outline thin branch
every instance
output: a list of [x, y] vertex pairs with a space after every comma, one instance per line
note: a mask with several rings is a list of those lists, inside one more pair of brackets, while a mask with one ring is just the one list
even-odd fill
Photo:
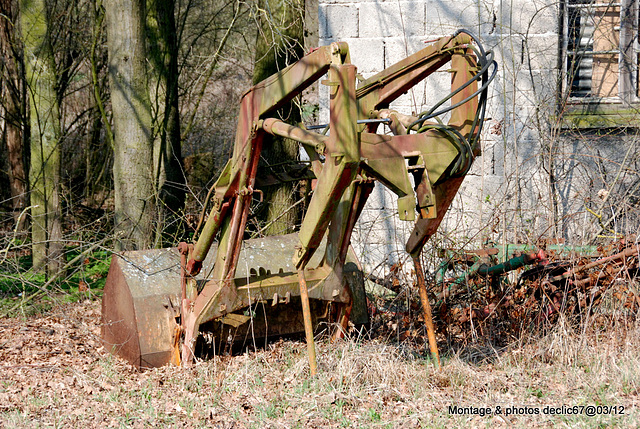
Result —
[[207, 72], [200, 91], [199, 91], [196, 103], [192, 110], [189, 120], [182, 136], [183, 142], [191, 131], [192, 127], [193, 128], [195, 116], [202, 101], [209, 81], [219, 61], [220, 55], [237, 20], [241, 7], [240, 1], [237, 1], [234, 16], [225, 33], [215, 53], [211, 64]]
[[98, 0], [95, 11], [97, 16], [90, 53], [91, 71], [94, 97], [102, 118], [103, 123], [105, 127], [106, 137], [108, 145], [114, 150], [114, 138], [112, 129], [104, 107], [104, 104], [100, 92], [100, 88], [98, 80], [98, 76], [96, 54], [96, 49], [101, 33], [102, 25], [105, 14], [102, 6], [102, 2]]

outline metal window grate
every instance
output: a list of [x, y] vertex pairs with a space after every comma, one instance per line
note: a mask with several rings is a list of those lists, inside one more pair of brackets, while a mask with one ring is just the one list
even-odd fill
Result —
[[567, 33], [566, 56], [567, 84], [570, 92], [570, 96], [575, 98], [606, 97], [617, 96], [618, 90], [618, 73], [620, 58], [620, 18], [621, 2], [609, 2], [611, 3], [569, 0], [567, 11]]
[[616, 2], [608, 3], [595, 3], [585, 2], [579, 3], [574, 2], [567, 4], [568, 8], [583, 8], [587, 9], [592, 8], [615, 7], [621, 7], [623, 3], [614, 3]]

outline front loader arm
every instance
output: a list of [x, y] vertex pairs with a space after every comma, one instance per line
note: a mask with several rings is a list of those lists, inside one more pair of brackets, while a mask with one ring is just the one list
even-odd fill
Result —
[[[358, 138], [350, 147], [358, 149], [360, 157], [359, 169], [350, 176], [332, 173], [328, 191], [317, 187], [310, 208], [323, 211], [319, 214], [315, 211], [306, 217], [300, 232], [300, 243], [294, 261], [300, 270], [313, 253], [331, 218], [326, 258], [339, 270], [344, 262], [353, 227], [372, 189], [370, 180], [354, 180], [356, 176], [377, 179], [398, 195], [398, 210], [401, 220], [414, 220], [416, 208], [420, 216], [406, 246], [413, 259], [432, 353], [439, 365], [439, 357], [420, 257], [423, 246], [440, 224], [475, 156], [479, 155], [478, 137], [482, 125], [484, 106], [479, 110], [479, 99], [486, 103], [486, 83], [479, 91], [477, 77], [481, 75], [476, 56], [470, 46], [472, 36], [461, 33], [451, 38], [445, 38], [363, 82], [357, 90], [355, 100], [346, 97], [347, 102], [358, 103], [358, 119], [392, 118], [400, 135], [390, 137], [374, 133], [379, 124], [374, 122], [359, 129]], [[452, 112], [448, 124], [444, 125], [435, 114], [418, 118], [381, 111], [410, 88], [451, 61], [451, 108], [442, 110]], [[341, 119], [340, 128], [334, 128], [332, 103], [331, 109], [332, 119], [330, 126], [332, 134], [355, 125], [351, 116], [345, 115]], [[333, 157], [342, 160], [342, 152], [333, 153], [327, 146], [325, 169], [334, 166]], [[315, 353], [310, 345], [310, 367], [315, 368]], [[486, 58], [482, 58], [482, 76], [487, 69]], [[307, 342], [312, 344], [313, 339], [307, 329]], [[413, 190], [409, 174], [413, 174], [415, 186]], [[340, 181], [351, 176], [351, 184]], [[435, 124], [426, 121], [432, 118], [438, 119]], [[418, 133], [410, 134], [413, 127], [418, 128]], [[352, 161], [347, 158], [351, 163], [343, 164], [352, 169]]]
[[360, 113], [366, 118], [373, 117], [373, 111], [388, 108], [390, 104], [418, 83], [450, 61], [454, 54], [459, 54], [462, 49], [471, 42], [470, 36], [463, 34], [453, 37], [443, 37], [431, 45], [402, 60], [379, 73], [360, 83], [357, 92]]
[[[314, 51], [296, 63], [251, 88], [242, 96], [233, 154], [209, 194], [211, 210], [195, 244], [179, 243], [179, 272], [175, 270], [177, 255], [173, 249], [133, 252], [112, 260], [103, 301], [103, 338], [110, 348], [138, 366], [157, 366], [170, 362], [192, 364], [195, 342], [203, 323], [215, 320], [221, 340], [239, 329], [251, 332], [262, 322], [244, 315], [245, 309], [259, 302], [264, 315], [263, 335], [299, 333], [304, 322], [312, 374], [315, 370], [312, 314], [346, 328], [352, 314], [354, 323], [366, 323], [366, 300], [361, 268], [350, 246], [352, 231], [377, 180], [398, 195], [398, 212], [403, 220], [418, 220], [406, 247], [414, 261], [430, 344], [438, 357], [424, 275], [420, 262], [421, 249], [440, 223], [477, 152], [486, 99], [487, 73], [494, 62], [474, 37], [462, 30], [441, 40], [356, 86], [356, 68], [350, 62], [347, 44], [338, 42]], [[254, 192], [264, 133], [295, 139], [307, 150], [316, 180], [311, 181], [312, 198], [298, 234], [242, 241]], [[326, 73], [329, 78], [321, 83], [330, 86], [330, 114], [329, 133], [318, 133], [277, 120], [276, 110]], [[409, 115], [390, 110], [390, 104], [414, 85], [445, 66], [451, 74], [451, 93], [426, 111]], [[217, 235], [217, 250], [206, 262], [212, 271], [196, 279]], [[388, 125], [394, 135], [375, 132], [382, 121]], [[302, 319], [289, 305], [302, 304]], [[269, 307], [275, 312], [274, 319], [266, 320]], [[450, 118], [446, 124], [441, 115], [450, 112]]]
[[181, 315], [182, 324], [185, 334], [182, 356], [183, 361], [190, 362], [193, 358], [193, 348], [199, 325], [220, 314], [231, 311], [236, 298], [236, 291], [232, 283], [237, 264], [251, 199], [254, 191], [255, 179], [262, 146], [264, 131], [261, 127], [263, 117], [273, 112], [299, 94], [329, 70], [331, 64], [348, 61], [348, 46], [344, 43], [334, 43], [329, 46], [319, 48], [297, 62], [251, 88], [242, 97], [232, 159], [228, 163], [220, 180], [216, 181], [213, 208], [195, 246], [181, 246], [190, 250], [182, 275], [191, 278], [199, 272], [216, 235], [220, 230], [220, 238], [213, 271], [211, 277], [216, 280], [209, 282], [199, 294], [194, 279], [185, 279]]
[[[481, 123], [478, 119], [477, 74], [476, 57], [470, 47], [473, 38], [463, 33], [439, 40], [434, 44], [364, 81], [356, 89], [356, 68], [350, 62], [346, 43], [336, 43], [318, 49], [282, 71], [251, 88], [242, 97], [233, 155], [216, 184], [212, 211], [195, 245], [190, 248], [183, 275], [187, 279], [198, 273], [216, 235], [221, 234], [211, 279], [198, 294], [194, 279], [187, 280], [180, 313], [185, 334], [182, 357], [185, 362], [192, 361], [194, 341], [200, 324], [234, 311], [246, 304], [239, 296], [234, 278], [251, 200], [265, 132], [297, 140], [313, 153], [319, 152], [325, 158], [311, 157], [318, 181], [299, 232], [293, 259], [298, 275], [310, 356], [314, 347], [310, 324], [305, 267], [329, 230], [322, 270], [330, 272], [333, 280], [321, 280], [331, 289], [326, 292], [313, 292], [318, 296], [330, 295], [338, 302], [348, 302], [349, 298], [333, 286], [343, 282], [343, 269], [352, 231], [377, 179], [397, 194], [400, 218], [413, 221], [417, 210], [419, 219], [407, 246], [415, 260], [425, 242], [440, 223], [477, 151], [469, 142], [476, 142]], [[387, 110], [390, 104], [413, 86], [449, 62], [452, 75], [451, 115], [448, 124], [427, 121], [424, 116], [414, 117]], [[330, 79], [321, 83], [330, 86], [330, 119], [328, 136], [312, 133], [269, 116], [327, 72]], [[374, 133], [380, 121], [387, 121], [399, 135], [389, 136]]]
[[[419, 218], [406, 246], [407, 253], [418, 254], [433, 233], [437, 230], [460, 186], [473, 158], [480, 154], [480, 147], [476, 144], [482, 119], [478, 114], [480, 108], [478, 94], [478, 81], [473, 78], [479, 74], [477, 59], [470, 47], [472, 36], [461, 31], [455, 37], [444, 38], [363, 82], [357, 92], [361, 115], [368, 118], [380, 117], [392, 119], [395, 134], [406, 134], [389, 137], [362, 133], [362, 151], [366, 166], [399, 196], [399, 211], [401, 219], [414, 220], [408, 209], [412, 207], [414, 199], [405, 169], [398, 169], [406, 159], [417, 165], [424, 165], [424, 174], [418, 174], [413, 170]], [[407, 129], [418, 122], [419, 118], [401, 114], [387, 109], [389, 104], [417, 83], [451, 60], [451, 105], [458, 106], [451, 110], [451, 115], [446, 128], [439, 123], [419, 134], [407, 134]], [[411, 153], [420, 154], [420, 158], [411, 160]], [[461, 136], [464, 140], [462, 146], [457, 141]]]
[[[350, 205], [350, 201], [340, 201], [342, 196], [361, 168], [393, 190], [400, 197], [399, 210], [402, 219], [414, 220], [416, 199], [406, 167], [405, 159], [416, 153], [424, 154], [424, 158], [439, 164], [446, 162], [446, 167], [459, 157], [459, 151], [453, 146], [437, 131], [405, 137], [400, 150], [396, 141], [377, 134], [362, 132], [363, 126], [356, 126], [355, 113], [358, 119], [379, 118], [379, 112], [408, 90], [450, 61], [454, 75], [452, 82], [452, 92], [467, 82], [462, 80], [476, 71], [472, 53], [466, 52], [471, 39], [466, 33], [453, 37], [444, 38], [362, 82], [352, 95], [346, 95], [346, 85], [354, 85], [355, 79], [330, 79], [331, 93], [330, 120], [329, 129], [335, 146], [327, 145], [325, 169], [322, 174], [327, 178], [319, 181], [300, 231], [300, 242], [294, 260], [295, 265], [302, 268], [313, 254], [326, 230], [339, 204]], [[453, 111], [449, 125], [463, 133], [471, 133], [470, 127], [477, 109], [477, 100], [473, 99]], [[426, 184], [418, 185], [419, 207], [434, 207], [436, 203], [427, 174], [423, 174]], [[471, 85], [454, 96], [452, 103], [458, 102], [475, 91], [478, 85]], [[425, 138], [438, 148], [425, 149]], [[379, 124], [375, 122], [365, 127], [373, 132]], [[367, 193], [353, 192], [349, 195], [362, 195], [364, 205]], [[358, 130], [358, 135], [354, 137], [353, 127]], [[351, 232], [338, 227], [349, 236]], [[424, 170], [439, 170], [436, 166]], [[349, 215], [343, 216], [345, 222]]]
[[261, 138], [262, 131], [258, 125], [259, 120], [288, 102], [307, 88], [328, 70], [332, 62], [348, 61], [348, 46], [344, 43], [335, 43], [329, 46], [321, 47], [307, 55], [297, 62], [254, 86], [242, 96], [233, 154], [220, 177], [214, 185], [215, 191], [212, 210], [200, 234], [188, 261], [187, 274], [193, 276], [198, 273], [215, 237], [221, 226], [227, 210], [247, 179], [251, 166], [252, 149]]
[[[440, 225], [445, 215], [460, 187], [464, 179], [464, 175], [453, 175], [433, 186], [433, 196], [435, 200], [435, 216], [420, 216], [406, 244], [406, 251], [412, 255], [419, 255], [422, 249], [428, 240], [435, 232]], [[449, 125], [456, 130], [469, 141], [476, 143], [470, 147], [471, 153], [469, 153], [466, 170], [470, 168], [473, 158], [480, 154], [480, 147], [477, 143], [477, 135], [481, 129], [481, 123], [477, 124], [479, 116], [479, 97], [474, 97], [456, 109], [452, 110]], [[459, 88], [474, 77], [478, 72], [477, 59], [468, 52], [466, 55], [460, 55], [452, 57], [452, 88]], [[456, 104], [471, 97], [477, 90], [478, 85], [476, 81], [474, 84], [468, 86], [452, 97], [451, 103]]]

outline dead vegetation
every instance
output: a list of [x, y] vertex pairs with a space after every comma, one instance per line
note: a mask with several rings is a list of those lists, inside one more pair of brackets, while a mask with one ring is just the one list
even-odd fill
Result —
[[[508, 331], [499, 336], [499, 331], [517, 318], [513, 310], [495, 312], [482, 320], [449, 319], [448, 329], [440, 319], [440, 343], [444, 357], [442, 370], [438, 370], [429, 361], [416, 299], [399, 281], [393, 287], [398, 295], [369, 299], [374, 312], [370, 331], [354, 331], [349, 339], [331, 343], [325, 339], [318, 340], [319, 376], [309, 377], [305, 343], [283, 339], [257, 351], [200, 362], [191, 369], [168, 367], [138, 372], [100, 347], [99, 333], [100, 315], [99, 302], [87, 301], [57, 307], [44, 316], [0, 319], [0, 427], [213, 427], [226, 428], [265, 427], [283, 428], [368, 427], [545, 427], [559, 424], [565, 427], [637, 427], [640, 386], [640, 327], [631, 316], [601, 318], [617, 291], [635, 288], [635, 281], [610, 276], [609, 283], [600, 282], [600, 299], [591, 298], [590, 313], [583, 311], [579, 320], [567, 307], [536, 327], [535, 311], [519, 325], [540, 329]], [[545, 406], [607, 405], [624, 414], [574, 415], [502, 415], [452, 414], [449, 407], [516, 407], [542, 410]], [[468, 308], [481, 308], [496, 297], [483, 285], [451, 298], [451, 303], [467, 299]], [[538, 296], [534, 280], [527, 280], [522, 303]], [[539, 297], [538, 312], [551, 305]], [[503, 297], [510, 286], [503, 286]]]
[[[574, 247], [570, 246], [512, 246], [515, 251], [489, 247], [472, 251], [445, 250], [432, 279], [431, 300], [439, 341], [454, 350], [465, 349], [469, 343], [487, 342], [492, 348], [503, 349], [532, 335], [539, 338], [552, 330], [561, 319], [585, 333], [586, 326], [596, 326], [605, 331], [620, 324], [635, 323], [640, 309], [640, 291], [636, 278], [638, 274], [638, 247], [634, 240], [627, 238], [606, 245]], [[372, 331], [378, 337], [388, 338], [417, 350], [426, 350], [426, 334], [423, 327], [423, 317], [416, 291], [408, 275], [396, 263], [384, 278], [370, 276], [368, 284], [372, 319]], [[530, 262], [519, 269], [506, 269], [524, 259]]]

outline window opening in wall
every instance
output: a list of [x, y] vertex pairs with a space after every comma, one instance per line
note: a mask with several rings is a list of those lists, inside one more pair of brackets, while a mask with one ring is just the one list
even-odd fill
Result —
[[638, 101], [638, 11], [637, 0], [608, 1], [588, 0], [566, 0], [563, 16], [565, 22], [564, 47], [565, 57], [563, 74], [566, 78], [564, 86], [568, 94], [570, 102], [577, 103], [591, 102], [632, 103]]

